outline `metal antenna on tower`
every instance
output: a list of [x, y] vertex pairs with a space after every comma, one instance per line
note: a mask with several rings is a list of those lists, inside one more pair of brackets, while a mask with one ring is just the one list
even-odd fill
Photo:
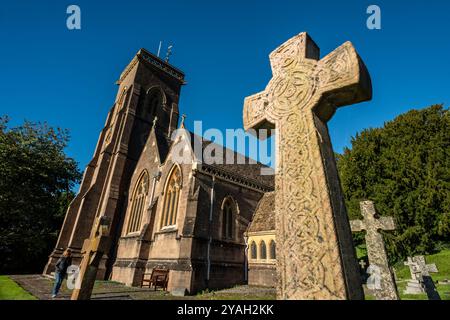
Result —
[[157, 57], [159, 57], [162, 44], [162, 41], [160, 41], [157, 54]]
[[167, 52], [165, 60], [167, 62], [169, 62], [169, 58], [172, 52], [171, 53], [173, 46], [171, 45], [169, 45], [167, 49]]
[[184, 123], [186, 116], [185, 114], [181, 114], [183, 115], [180, 117], [182, 117], [181, 121], [180, 128], [183, 128], [184, 130], [185, 126]]

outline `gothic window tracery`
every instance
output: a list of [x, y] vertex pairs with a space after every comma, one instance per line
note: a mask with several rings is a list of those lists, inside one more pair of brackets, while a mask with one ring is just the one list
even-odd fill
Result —
[[276, 259], [276, 244], [274, 240], [271, 240], [270, 243], [270, 259]]
[[255, 242], [253, 240], [250, 245], [250, 257], [251, 259], [255, 259], [256, 261], [257, 257], [257, 247]]
[[260, 243], [260, 259], [267, 259], [267, 253], [266, 244], [264, 240], [263, 239]]
[[176, 225], [176, 221], [178, 212], [178, 208], [181, 186], [181, 173], [179, 167], [175, 166], [172, 170], [167, 181], [166, 186], [164, 192], [164, 200], [163, 213], [161, 219], [161, 228], [168, 226]]
[[145, 209], [147, 197], [148, 192], [149, 178], [147, 171], [144, 171], [141, 175], [136, 185], [132, 199], [131, 205], [130, 216], [128, 222], [127, 230], [127, 234], [139, 231], [141, 227], [142, 216]]
[[222, 238], [225, 239], [233, 239], [234, 237], [234, 222], [233, 205], [234, 205], [233, 201], [229, 198], [227, 198], [224, 202], [222, 212]]

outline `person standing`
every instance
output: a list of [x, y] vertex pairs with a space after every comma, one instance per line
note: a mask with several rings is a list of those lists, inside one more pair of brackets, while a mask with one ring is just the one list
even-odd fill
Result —
[[52, 292], [52, 298], [56, 297], [59, 291], [62, 284], [63, 280], [66, 275], [67, 271], [67, 268], [72, 264], [71, 251], [70, 249], [66, 249], [62, 256], [59, 258], [55, 266], [55, 281]]

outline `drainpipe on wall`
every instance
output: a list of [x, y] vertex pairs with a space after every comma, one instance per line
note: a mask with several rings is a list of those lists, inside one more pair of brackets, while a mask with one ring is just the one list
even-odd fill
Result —
[[244, 236], [245, 245], [244, 260], [244, 281], [247, 282], [248, 282], [248, 238], [245, 234]]
[[209, 226], [209, 237], [207, 249], [207, 280], [209, 286], [210, 272], [211, 266], [210, 251], [212, 240], [212, 226], [213, 212], [214, 198], [214, 194], [215, 176], [212, 176], [211, 192], [210, 199], [210, 205]]

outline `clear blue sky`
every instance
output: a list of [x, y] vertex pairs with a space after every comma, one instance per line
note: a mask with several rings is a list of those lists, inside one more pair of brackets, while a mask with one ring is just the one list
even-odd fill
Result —
[[[181, 91], [180, 110], [188, 115], [187, 126], [192, 129], [194, 120], [203, 120], [203, 128], [242, 128], [243, 98], [263, 89], [271, 76], [267, 54], [290, 37], [306, 30], [320, 47], [323, 56], [348, 40], [352, 41], [369, 69], [373, 83], [374, 96], [372, 101], [339, 109], [329, 124], [334, 149], [339, 152], [350, 143], [351, 136], [365, 128], [382, 126], [384, 122], [408, 110], [422, 108], [435, 103], [444, 103], [448, 106], [450, 98], [449, 25], [450, 2], [445, 0], [335, 1], [269, 1], [265, 0], [215, 1], [133, 1], [34, 1], [3, 1], [0, 7], [0, 70], [0, 113], [9, 115], [14, 125], [24, 120], [45, 121], [52, 125], [70, 129], [72, 138], [67, 152], [84, 167], [92, 155], [107, 113], [113, 102], [117, 87], [114, 83], [123, 69], [142, 46], [156, 53], [160, 39], [164, 41], [164, 48], [171, 42], [174, 46], [171, 63], [185, 72], [188, 83]], [[82, 14], [82, 30], [70, 31], [66, 28], [66, 7], [71, 4], [80, 5]], [[366, 9], [371, 3], [381, 7], [382, 30], [366, 29]]]

